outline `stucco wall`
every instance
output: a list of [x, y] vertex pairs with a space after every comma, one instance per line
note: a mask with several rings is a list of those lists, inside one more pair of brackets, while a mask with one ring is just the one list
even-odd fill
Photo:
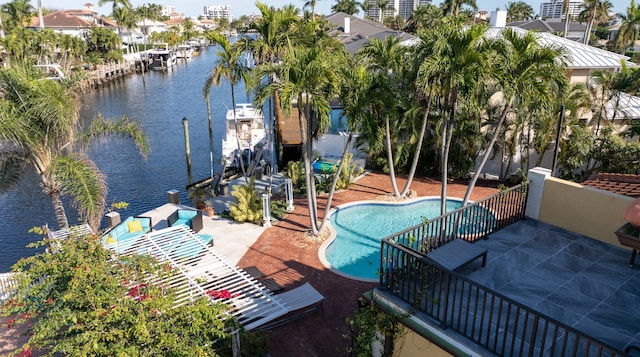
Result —
[[453, 355], [442, 349], [434, 343], [426, 339], [417, 333], [401, 325], [402, 329], [394, 343], [394, 350], [393, 357], [423, 357], [427, 356], [432, 357], [449, 357]]
[[596, 189], [560, 179], [550, 177], [545, 181], [539, 218], [540, 221], [564, 228], [607, 243], [619, 245], [614, 232], [626, 222], [622, 218], [622, 212], [633, 199], [625, 196]]

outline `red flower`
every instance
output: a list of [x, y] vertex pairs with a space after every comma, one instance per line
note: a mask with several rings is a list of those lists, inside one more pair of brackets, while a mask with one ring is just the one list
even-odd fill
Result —
[[227, 290], [226, 289], [216, 290], [212, 289], [205, 292], [207, 295], [214, 299], [227, 299], [232, 298], [238, 296], [238, 294], [232, 294]]

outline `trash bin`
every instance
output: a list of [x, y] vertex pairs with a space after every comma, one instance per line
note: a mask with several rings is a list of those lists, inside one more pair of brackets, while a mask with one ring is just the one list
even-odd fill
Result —
[[263, 170], [262, 166], [256, 166], [255, 171], [255, 179], [257, 180], [261, 180], [263, 175]]

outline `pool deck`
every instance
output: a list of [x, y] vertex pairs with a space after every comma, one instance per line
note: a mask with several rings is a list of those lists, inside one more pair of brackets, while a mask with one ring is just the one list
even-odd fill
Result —
[[[219, 217], [204, 220], [205, 229], [217, 239], [216, 246], [233, 262], [239, 256], [238, 267], [257, 266], [269, 278], [273, 279], [287, 290], [309, 282], [325, 297], [323, 313], [317, 313], [268, 331], [270, 356], [345, 356], [350, 341], [344, 338], [350, 331], [344, 319], [353, 315], [358, 305], [357, 299], [365, 292], [373, 288], [378, 284], [357, 281], [341, 277], [323, 266], [318, 257], [318, 252], [322, 239], [314, 240], [304, 237], [310, 223], [305, 198], [300, 197], [295, 200], [295, 210], [268, 229], [248, 224], [234, 224]], [[336, 192], [331, 207], [349, 202], [375, 199], [391, 191], [389, 176], [381, 173], [369, 173], [362, 177], [348, 190]], [[441, 188], [439, 181], [426, 178], [416, 178], [411, 186], [419, 196], [438, 196]], [[14, 337], [16, 330], [0, 329], [0, 355], [6, 354], [20, 342]], [[463, 197], [466, 188], [465, 184], [449, 183], [448, 192], [451, 197]], [[172, 211], [158, 208], [147, 213], [157, 218], [156, 228], [161, 228], [162, 222]], [[496, 188], [479, 186], [474, 191], [472, 199], [476, 200], [497, 192]], [[216, 197], [216, 211], [222, 211], [224, 203], [222, 197]], [[320, 197], [318, 202], [321, 217], [326, 203], [326, 197]], [[252, 244], [249, 235], [253, 236], [261, 230], [262, 234]], [[398, 176], [398, 184], [403, 185], [406, 180]]]

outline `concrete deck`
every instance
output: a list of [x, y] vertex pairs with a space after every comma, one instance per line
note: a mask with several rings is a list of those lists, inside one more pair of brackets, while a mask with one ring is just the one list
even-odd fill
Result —
[[[265, 228], [254, 224], [246, 223], [239, 223], [218, 216], [208, 217], [204, 214], [203, 219], [203, 229], [198, 233], [205, 233], [213, 236], [216, 249], [226, 257], [230, 263], [237, 265], [239, 261], [260, 236], [264, 232]], [[138, 215], [151, 218], [153, 230], [159, 230], [167, 227], [167, 217], [177, 209], [194, 209], [193, 207], [177, 204], [168, 203], [151, 210]], [[224, 196], [219, 196], [217, 202], [213, 205], [219, 213], [223, 207], [228, 207], [230, 200]]]

